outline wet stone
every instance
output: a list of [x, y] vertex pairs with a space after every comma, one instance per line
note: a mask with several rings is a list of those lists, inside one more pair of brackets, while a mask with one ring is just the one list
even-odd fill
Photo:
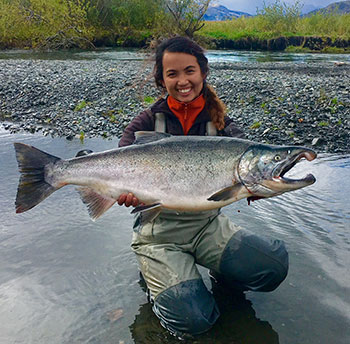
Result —
[[[72, 61], [38, 60], [34, 61], [22, 60], [0, 60], [0, 114], [6, 113], [10, 117], [1, 116], [3, 129], [11, 131], [20, 130], [11, 121], [21, 124], [21, 129], [30, 132], [42, 130], [43, 135], [61, 136], [72, 138], [79, 136], [82, 131], [86, 137], [100, 136], [105, 137], [121, 136], [123, 130], [138, 113], [149, 106], [143, 101], [146, 96], [157, 99], [160, 94], [152, 82], [145, 81], [152, 73], [152, 66], [139, 61]], [[309, 62], [306, 69], [302, 64], [285, 63], [234, 63], [223, 62], [210, 64], [208, 83], [212, 84], [229, 109], [228, 114], [246, 134], [247, 138], [260, 142], [266, 141], [273, 144], [304, 144], [317, 147], [317, 151], [350, 153], [349, 139], [350, 135], [350, 64], [335, 69], [332, 63], [323, 62], [317, 63]], [[260, 122], [260, 127], [251, 125]]]

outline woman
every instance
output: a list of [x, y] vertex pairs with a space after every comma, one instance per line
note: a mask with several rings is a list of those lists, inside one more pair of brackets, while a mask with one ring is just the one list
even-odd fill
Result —
[[[231, 223], [219, 210], [185, 213], [164, 210], [153, 222], [141, 225], [137, 217], [134, 226], [132, 249], [136, 254], [142, 274], [150, 291], [154, 312], [160, 320], [161, 324], [172, 333], [180, 337], [186, 334], [195, 335], [207, 331], [215, 322], [219, 316], [219, 311], [213, 296], [206, 288], [196, 266], [198, 264], [208, 268], [217, 281], [234, 290], [272, 291], [286, 278], [288, 267], [288, 254], [282, 241], [263, 239]], [[217, 135], [243, 138], [243, 134], [225, 114], [225, 107], [212, 88], [207, 84], [208, 62], [201, 47], [189, 39], [182, 37], [174, 37], [163, 42], [157, 47], [154, 74], [156, 85], [168, 93], [166, 97], [159, 100], [147, 110], [140, 113], [126, 128], [119, 145], [123, 146], [133, 144], [135, 131], [161, 131], [176, 135]], [[141, 202], [132, 194], [122, 194], [117, 203], [136, 206]]]

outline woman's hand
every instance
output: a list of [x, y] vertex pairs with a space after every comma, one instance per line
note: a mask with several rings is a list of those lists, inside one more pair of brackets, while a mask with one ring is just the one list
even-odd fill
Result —
[[143, 203], [140, 202], [138, 198], [133, 195], [135, 194], [129, 193], [125, 193], [120, 195], [117, 201], [119, 205], [124, 205], [127, 207], [131, 206], [135, 207]]

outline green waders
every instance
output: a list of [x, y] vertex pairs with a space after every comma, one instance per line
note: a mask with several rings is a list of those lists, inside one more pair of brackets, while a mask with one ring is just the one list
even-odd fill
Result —
[[205, 286], [198, 270], [196, 264], [202, 265], [221, 276], [227, 285], [239, 290], [272, 291], [286, 278], [288, 267], [288, 254], [282, 241], [276, 240], [270, 240], [259, 237], [237, 226], [218, 210], [192, 213], [181, 213], [164, 210], [153, 222], [140, 226], [136, 218], [132, 243], [132, 249], [136, 254], [142, 274], [150, 291], [153, 302], [153, 310], [160, 320], [162, 325], [174, 334], [180, 336], [184, 334], [197, 334], [207, 331], [215, 322], [219, 316], [219, 310], [212, 295]]

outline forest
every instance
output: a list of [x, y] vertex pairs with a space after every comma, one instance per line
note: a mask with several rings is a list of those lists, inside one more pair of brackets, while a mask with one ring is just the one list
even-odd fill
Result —
[[331, 45], [335, 42], [343, 42], [339, 46], [347, 50], [350, 40], [350, 14], [324, 13], [316, 13], [309, 17], [301, 16], [301, 4], [298, 0], [291, 6], [279, 0], [270, 5], [266, 5], [254, 16], [223, 21], [209, 22], [203, 21], [203, 16], [213, 0], [0, 0], [0, 49], [16, 48], [39, 49], [69, 49], [73, 48], [90, 49], [103, 46], [116, 47], [145, 47], [151, 45], [154, 40], [173, 35], [186, 35], [199, 41], [206, 46], [218, 48], [223, 41], [238, 42], [242, 41], [265, 42], [285, 37], [284, 49], [289, 45], [302, 45], [302, 40], [289, 44], [291, 37], [316, 38]]

